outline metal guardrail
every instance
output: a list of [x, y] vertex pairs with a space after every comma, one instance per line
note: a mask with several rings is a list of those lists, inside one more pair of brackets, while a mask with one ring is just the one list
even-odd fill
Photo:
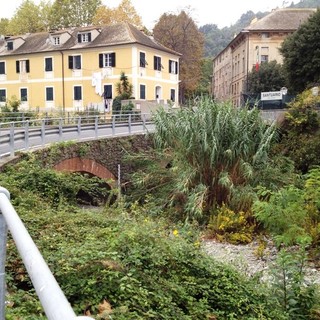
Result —
[[114, 115], [109, 119], [102, 118], [98, 115], [86, 117], [62, 118], [48, 118], [37, 120], [32, 120], [0, 123], [0, 157], [14, 156], [17, 151], [27, 151], [31, 148], [38, 147], [42, 147], [48, 144], [63, 141], [92, 139], [122, 135], [129, 135], [137, 133], [143, 133], [153, 129], [153, 125], [150, 114], [121, 114]]
[[69, 320], [76, 319], [89, 320], [93, 318], [85, 316], [76, 316], [72, 308], [46, 263], [21, 220], [15, 210], [10, 201], [10, 195], [7, 189], [0, 187], [0, 320], [5, 320], [5, 295], [6, 291], [5, 278], [5, 266], [7, 235], [7, 231], [9, 230], [20, 254], [43, 308], [48, 320]]

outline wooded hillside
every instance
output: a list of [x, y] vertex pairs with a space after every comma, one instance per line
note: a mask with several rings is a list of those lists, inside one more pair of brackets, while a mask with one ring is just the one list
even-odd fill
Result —
[[[270, 12], [259, 12], [255, 13], [251, 10], [242, 14], [238, 20], [234, 24], [229, 27], [225, 27], [221, 29], [215, 24], [207, 24], [200, 27], [199, 30], [204, 33], [205, 39], [205, 46], [204, 55], [208, 58], [212, 58], [216, 56], [219, 52], [225, 48], [235, 35], [239, 33], [242, 29], [249, 25], [254, 18], [260, 19]], [[320, 0], [302, 0], [296, 4], [292, 2], [289, 6], [287, 1], [284, 1], [285, 7], [300, 8], [315, 8], [320, 7]]]

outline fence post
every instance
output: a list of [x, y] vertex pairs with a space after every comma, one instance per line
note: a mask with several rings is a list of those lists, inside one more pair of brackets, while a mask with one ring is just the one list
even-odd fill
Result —
[[144, 113], [142, 114], [143, 126], [143, 131], [146, 131], [146, 114]]
[[43, 119], [41, 121], [41, 143], [43, 147], [45, 143], [45, 121], [47, 120]]
[[131, 112], [128, 116], [128, 126], [129, 134], [131, 134], [131, 119], [132, 121], [131, 117], [132, 115]]
[[115, 135], [115, 119], [116, 115], [112, 115], [112, 135]]
[[78, 131], [78, 139], [80, 139], [81, 133], [81, 116], [79, 116], [78, 121], [77, 127]]
[[11, 122], [10, 127], [10, 156], [14, 156], [15, 153], [14, 148], [14, 122]]
[[62, 124], [63, 120], [61, 117], [59, 120], [59, 139], [61, 142], [62, 138]]
[[98, 138], [98, 115], [96, 115], [95, 118], [95, 138]]
[[29, 148], [29, 121], [27, 121], [29, 120], [25, 121], [25, 149], [28, 150]]

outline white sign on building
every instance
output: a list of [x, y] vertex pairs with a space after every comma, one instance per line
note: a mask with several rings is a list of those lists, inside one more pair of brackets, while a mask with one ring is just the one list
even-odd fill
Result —
[[261, 101], [274, 100], [282, 100], [282, 91], [274, 91], [270, 92], [261, 92]]

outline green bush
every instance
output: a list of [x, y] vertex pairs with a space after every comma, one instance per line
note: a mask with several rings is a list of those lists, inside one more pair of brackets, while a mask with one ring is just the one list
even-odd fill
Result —
[[[302, 188], [291, 186], [283, 188], [276, 192], [269, 192], [267, 197], [263, 197], [262, 199], [255, 202], [253, 208], [254, 214], [258, 221], [262, 223], [265, 228], [274, 236], [278, 246], [283, 245], [290, 245], [309, 242], [316, 249], [320, 242], [320, 218], [319, 214], [320, 204], [319, 200], [320, 190], [320, 167], [311, 170], [304, 177], [304, 184]], [[267, 194], [266, 189], [262, 193]]]
[[320, 154], [319, 135], [320, 135], [319, 128], [320, 124], [319, 120], [319, 116], [316, 108], [319, 104], [319, 96], [313, 96], [311, 90], [307, 90], [298, 95], [294, 101], [290, 103], [288, 111], [285, 115], [284, 121], [280, 125], [281, 138], [274, 151], [276, 153], [281, 153], [289, 157], [294, 161], [296, 169], [305, 174], [313, 165], [319, 165]]
[[[23, 218], [50, 267], [76, 312], [80, 314], [90, 314], [98, 319], [108, 319], [107, 313], [111, 313], [113, 319], [205, 319], [210, 316], [220, 319], [282, 319], [281, 313], [277, 314], [275, 306], [268, 305], [268, 297], [261, 287], [258, 291], [256, 283], [246, 280], [230, 267], [217, 263], [201, 251], [199, 239], [192, 226], [178, 226], [170, 227], [166, 221], [149, 219], [143, 212], [137, 212], [133, 215], [129, 215], [119, 210], [113, 210], [113, 215], [109, 209], [99, 213], [80, 210], [72, 212], [50, 211], [35, 214], [31, 212], [24, 214]], [[16, 260], [10, 254], [8, 264], [8, 271], [12, 275], [16, 274]], [[20, 287], [25, 281], [16, 279], [14, 283], [10, 282], [11, 301], [17, 294], [11, 286]], [[23, 308], [22, 303], [7, 309], [9, 314], [19, 314], [17, 309]], [[99, 306], [107, 302], [111, 310], [99, 313]], [[29, 313], [35, 312], [30, 307]]]

